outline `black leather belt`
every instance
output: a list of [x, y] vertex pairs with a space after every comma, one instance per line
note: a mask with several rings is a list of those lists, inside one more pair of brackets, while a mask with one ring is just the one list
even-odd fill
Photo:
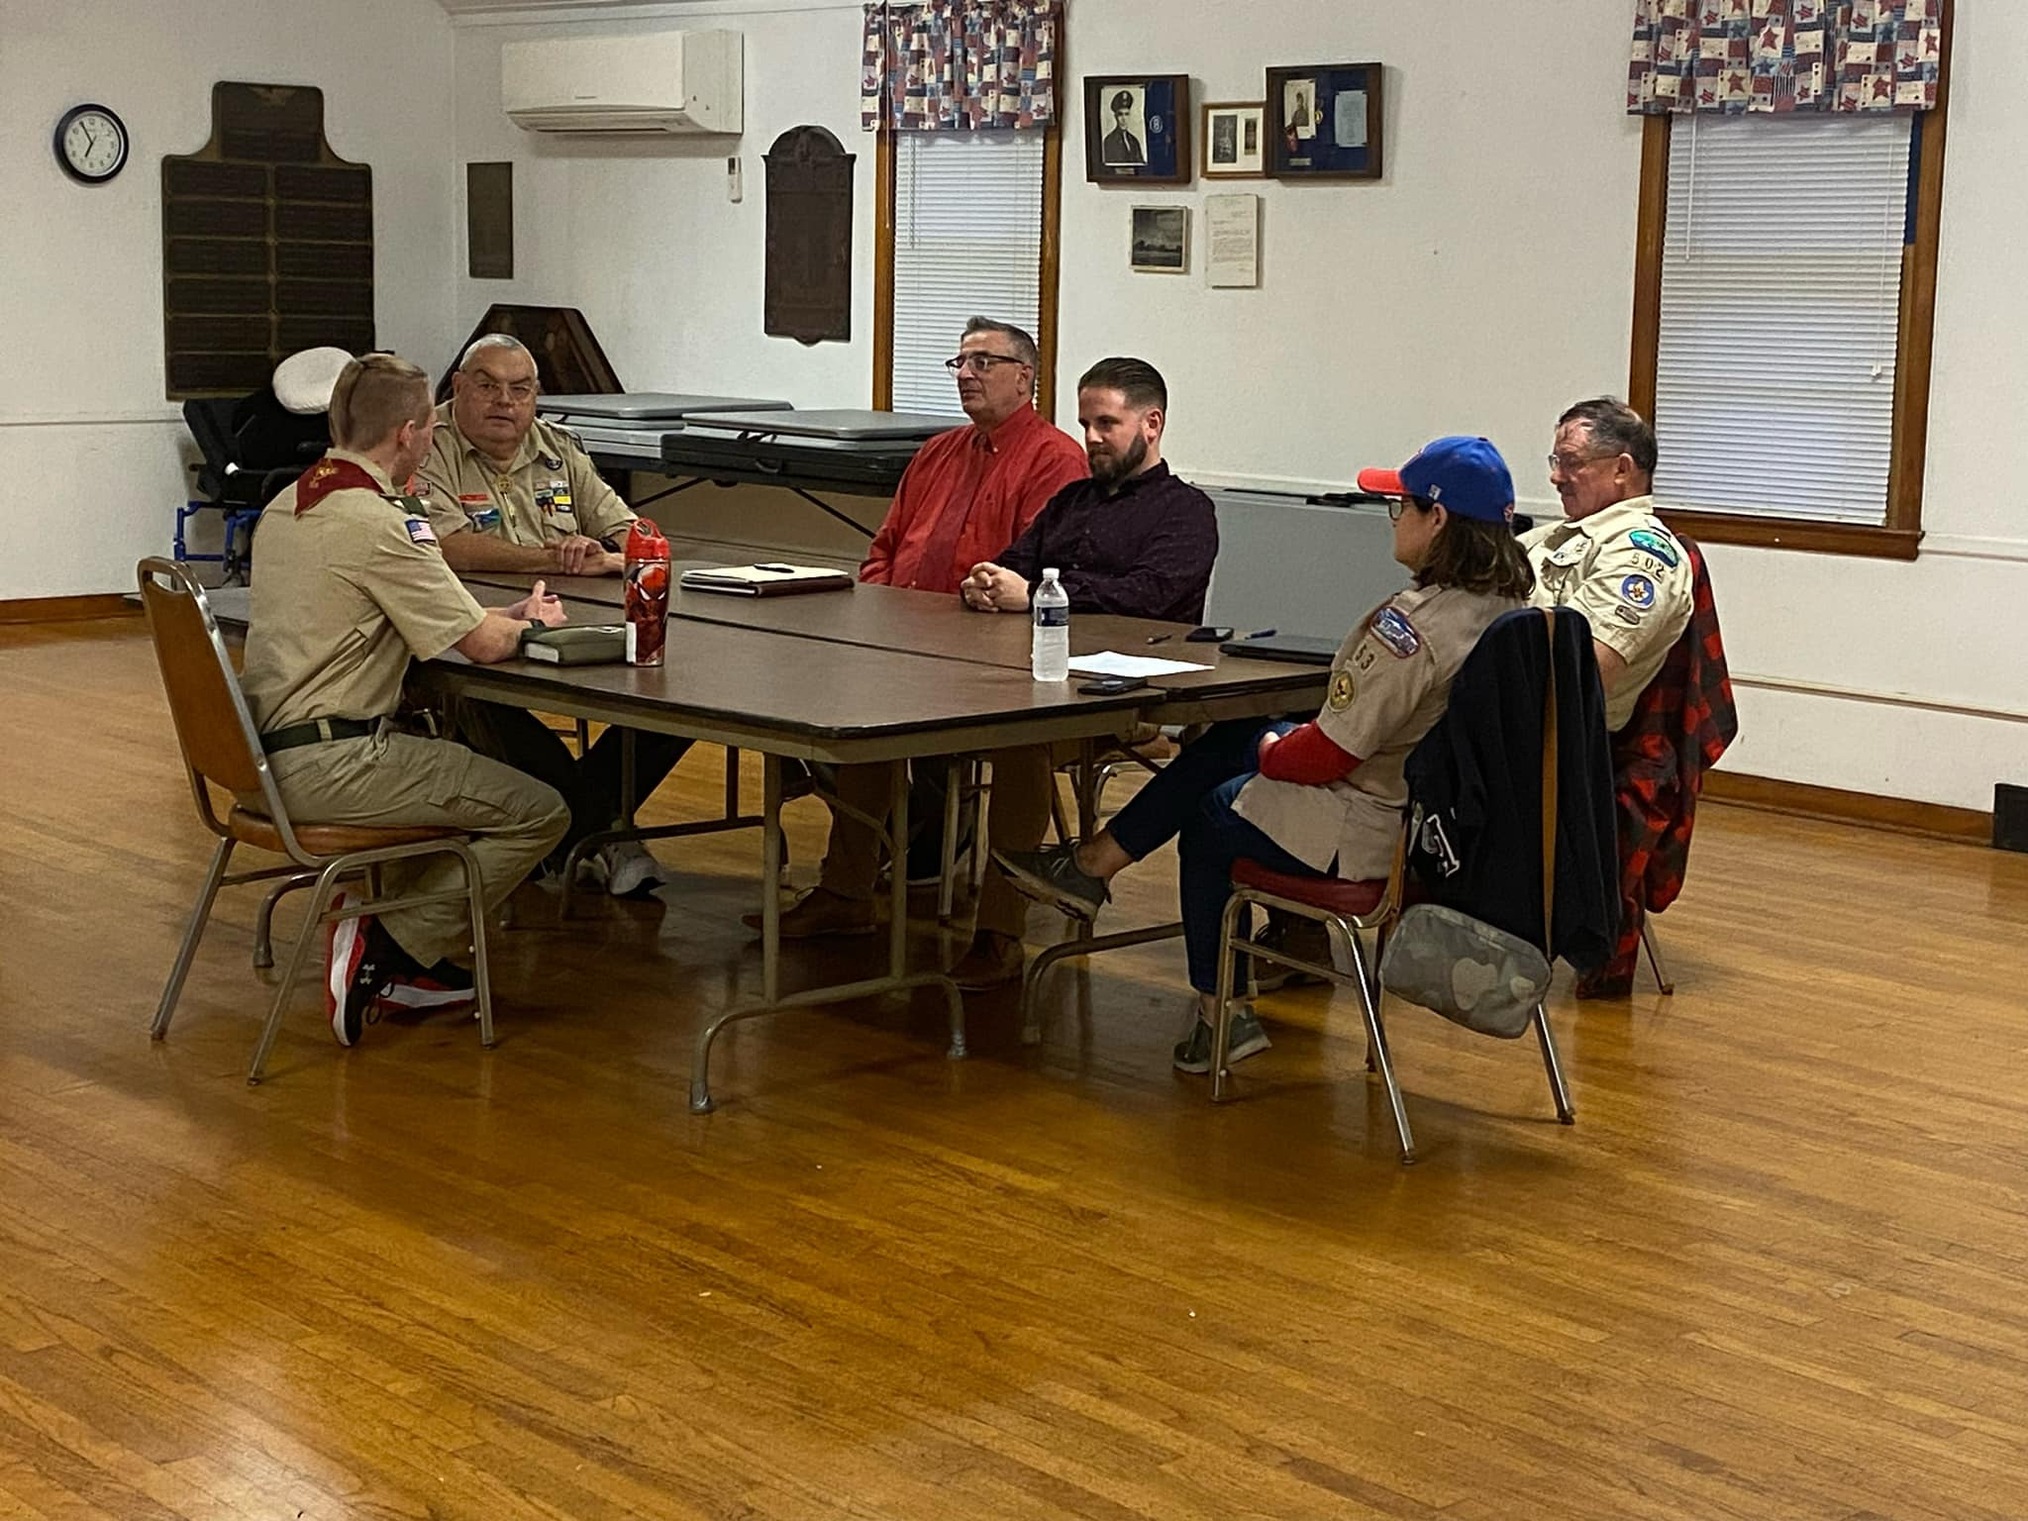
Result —
[[262, 748], [270, 755], [302, 746], [369, 736], [378, 732], [384, 723], [382, 719], [325, 718], [307, 722], [261, 735]]

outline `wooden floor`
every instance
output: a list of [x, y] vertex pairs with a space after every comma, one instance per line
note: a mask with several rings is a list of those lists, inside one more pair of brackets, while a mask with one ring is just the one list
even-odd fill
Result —
[[[144, 1031], [205, 856], [139, 624], [0, 631], [0, 700], [12, 793], [0, 852], [0, 1517], [894, 1517], [2021, 1518], [2028, 1494], [2028, 858], [1714, 807], [1701, 820], [1689, 892], [1663, 925], [1681, 991], [1612, 1007], [1553, 1004], [1580, 1120], [1559, 1128], [1531, 1045], [1488, 1042], [1399, 1007], [1393, 1039], [1424, 1161], [1400, 1169], [1349, 1001], [1308, 991], [1263, 1000], [1274, 1049], [1240, 1069], [1241, 1101], [1215, 1110], [1166, 1060], [1186, 1008], [1178, 947], [1122, 953], [1064, 991], [1040, 1051], [1019, 1047], [1011, 998], [974, 999], [974, 1059], [944, 1059], [935, 999], [796, 1014], [739, 1029], [722, 1045], [717, 1115], [685, 1112], [690, 1043], [701, 1017], [754, 991], [759, 959], [736, 917], [756, 902], [753, 835], [664, 845], [683, 878], [655, 904], [597, 905], [581, 926], [524, 928], [496, 939], [501, 1046], [482, 1054], [469, 1019], [380, 1024], [349, 1054], [331, 1044], [309, 982], [261, 1090], [241, 1081], [265, 992], [248, 965], [251, 894], [224, 901], [166, 1044]], [[716, 798], [715, 752], [698, 754], [656, 800], [672, 816]], [[1122, 893], [1122, 924], [1171, 906], [1172, 855]], [[877, 955], [863, 942], [791, 964], [798, 977]], [[814, 862], [822, 813], [797, 804], [797, 869]]]

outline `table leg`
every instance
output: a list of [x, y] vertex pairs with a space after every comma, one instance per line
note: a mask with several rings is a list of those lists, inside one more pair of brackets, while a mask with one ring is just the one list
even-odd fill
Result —
[[907, 818], [907, 775], [905, 762], [891, 762], [890, 854], [893, 861], [893, 907], [887, 975], [781, 996], [779, 985], [780, 908], [779, 885], [783, 841], [780, 818], [783, 788], [781, 759], [770, 752], [764, 759], [762, 948], [762, 998], [758, 1004], [728, 1011], [705, 1025], [697, 1037], [689, 1102], [692, 1113], [710, 1114], [716, 1106], [710, 1092], [708, 1066], [713, 1042], [727, 1025], [793, 1008], [839, 1002], [922, 986], [938, 986], [945, 992], [950, 1022], [949, 1056], [955, 1060], [968, 1054], [963, 1005], [960, 991], [944, 972], [907, 973], [907, 891], [905, 853]]

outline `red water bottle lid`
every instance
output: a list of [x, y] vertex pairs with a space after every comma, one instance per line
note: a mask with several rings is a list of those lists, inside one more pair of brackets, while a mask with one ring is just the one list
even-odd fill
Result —
[[670, 555], [668, 542], [654, 522], [645, 518], [636, 518], [629, 531], [624, 552], [626, 558], [632, 560], [668, 559]]

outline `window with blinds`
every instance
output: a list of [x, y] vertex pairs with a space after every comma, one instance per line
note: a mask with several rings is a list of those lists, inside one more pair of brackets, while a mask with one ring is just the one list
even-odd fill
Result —
[[978, 314], [1010, 322], [1035, 335], [1039, 324], [1043, 211], [1044, 133], [1043, 132], [903, 132], [895, 134], [893, 404], [899, 410], [957, 413], [955, 381], [942, 364], [956, 353], [966, 320]]
[[1661, 505], [1846, 523], [1883, 524], [1887, 517], [1903, 254], [1911, 219], [1911, 117], [1685, 116], [1672, 123], [1662, 270], [1655, 415], [1661, 457], [1654, 485]]

